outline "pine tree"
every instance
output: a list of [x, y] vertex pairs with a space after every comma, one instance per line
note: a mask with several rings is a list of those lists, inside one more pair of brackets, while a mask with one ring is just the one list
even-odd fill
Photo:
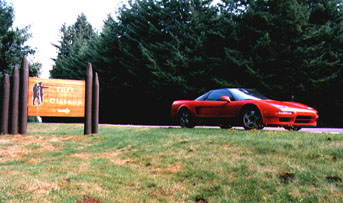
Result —
[[[336, 65], [340, 62], [339, 51], [341, 46], [333, 41], [339, 42], [341, 19], [337, 6], [340, 1], [316, 1], [294, 0], [279, 1], [275, 0], [257, 0], [246, 2], [243, 6], [241, 1], [237, 1], [244, 10], [240, 10], [234, 19], [237, 25], [236, 30], [239, 42], [237, 48], [230, 49], [226, 56], [227, 61], [238, 61], [237, 65], [245, 74], [245, 79], [249, 78], [248, 82], [240, 81], [239, 82], [259, 89], [280, 99], [285, 99], [289, 98], [291, 94], [303, 95], [325, 84], [330, 80], [339, 75], [340, 68]], [[336, 50], [333, 54], [332, 46], [336, 46]], [[236, 3], [236, 6], [227, 6], [230, 8], [238, 8]], [[331, 66], [337, 67], [332, 69], [327, 68]], [[236, 60], [235, 55], [240, 57]], [[233, 47], [230, 44], [226, 47]]]
[[84, 56], [88, 51], [88, 47], [91, 41], [96, 39], [97, 35], [91, 25], [87, 20], [86, 16], [82, 13], [83, 14], [79, 15], [75, 23], [71, 26], [66, 27], [66, 24], [63, 24], [60, 30], [61, 36], [61, 40], [59, 41], [59, 45], [54, 44], [58, 51], [57, 59], [54, 58], [55, 64], [50, 72], [50, 77], [54, 78], [58, 78], [83, 79], [85, 75], [85, 71], [84, 70], [87, 65], [88, 61], [86, 60], [89, 58]]
[[[102, 76], [101, 81], [105, 81], [108, 92], [114, 92], [124, 98], [131, 98], [122, 104], [117, 100], [118, 106], [130, 106], [130, 112], [138, 111], [137, 115], [147, 115], [146, 111], [153, 108], [162, 110], [154, 110], [157, 120], [163, 109], [164, 116], [169, 114], [169, 106], [174, 98], [193, 98], [204, 91], [215, 85], [209, 76], [211, 70], [210, 59], [207, 55], [206, 46], [211, 46], [207, 36], [211, 33], [218, 33], [217, 28], [219, 21], [217, 8], [211, 5], [211, 1], [184, 1], [168, 0], [158, 1], [146, 0], [133, 2], [127, 7], [123, 7], [119, 12], [117, 21], [109, 17], [106, 23], [97, 43], [97, 55], [94, 59], [94, 65]], [[138, 107], [134, 110], [132, 109], [136, 103], [140, 103], [144, 109]]]

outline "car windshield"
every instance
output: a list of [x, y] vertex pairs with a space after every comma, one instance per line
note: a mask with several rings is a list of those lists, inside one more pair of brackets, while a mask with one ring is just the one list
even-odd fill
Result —
[[240, 100], [270, 100], [270, 99], [256, 91], [251, 89], [234, 88], [230, 89], [232, 88], [229, 89], [232, 94], [237, 101]]
[[208, 93], [208, 92], [204, 94], [195, 99], [196, 100], [201, 101], [205, 99], [207, 97]]

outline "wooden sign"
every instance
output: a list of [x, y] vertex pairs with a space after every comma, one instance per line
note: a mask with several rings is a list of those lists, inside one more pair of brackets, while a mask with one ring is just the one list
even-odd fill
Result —
[[85, 117], [85, 81], [77, 80], [53, 79], [49, 79], [35, 78], [29, 77], [29, 86], [28, 93], [29, 91], [28, 104], [28, 116], [41, 116], [64, 117]]

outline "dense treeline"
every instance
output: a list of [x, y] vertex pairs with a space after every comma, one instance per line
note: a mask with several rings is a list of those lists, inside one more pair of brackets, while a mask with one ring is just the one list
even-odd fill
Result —
[[121, 123], [169, 123], [169, 112], [172, 101], [178, 99], [192, 99], [210, 89], [224, 87], [252, 87], [272, 98], [280, 100], [289, 100], [294, 95], [296, 100], [317, 108], [320, 115], [319, 125], [334, 126], [343, 126], [343, 122], [332, 113], [343, 113], [343, 97], [339, 90], [342, 85], [343, 29], [343, 0], [245, 0], [223, 0], [217, 4], [203, 0], [142, 0], [131, 2], [119, 10], [117, 18], [108, 17], [100, 34], [95, 33], [84, 15], [79, 16], [75, 24], [69, 27], [63, 25], [61, 29], [62, 37], [59, 45], [55, 45], [59, 51], [54, 68], [50, 72], [52, 78], [70, 78], [77, 79], [84, 78], [85, 68], [88, 62], [92, 63], [94, 68], [99, 74], [101, 85], [101, 122]]

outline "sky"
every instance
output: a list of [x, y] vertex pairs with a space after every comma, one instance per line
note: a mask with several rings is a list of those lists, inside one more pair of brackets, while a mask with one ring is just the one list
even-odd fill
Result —
[[42, 64], [42, 68], [40, 78], [49, 78], [49, 71], [52, 67], [54, 63], [51, 58], [56, 58], [57, 54], [57, 49], [51, 44], [57, 44], [61, 37], [59, 30], [64, 23], [69, 26], [75, 23], [78, 16], [82, 13], [84, 13], [89, 23], [100, 33], [102, 29], [105, 19], [107, 19], [108, 15], [114, 16], [118, 10], [126, 0], [6, 0], [8, 4], [13, 6], [15, 14], [14, 24], [13, 28], [17, 27], [21, 29], [27, 26], [30, 26], [29, 32], [33, 36], [25, 43], [37, 51], [33, 56], [29, 56], [28, 59]]

